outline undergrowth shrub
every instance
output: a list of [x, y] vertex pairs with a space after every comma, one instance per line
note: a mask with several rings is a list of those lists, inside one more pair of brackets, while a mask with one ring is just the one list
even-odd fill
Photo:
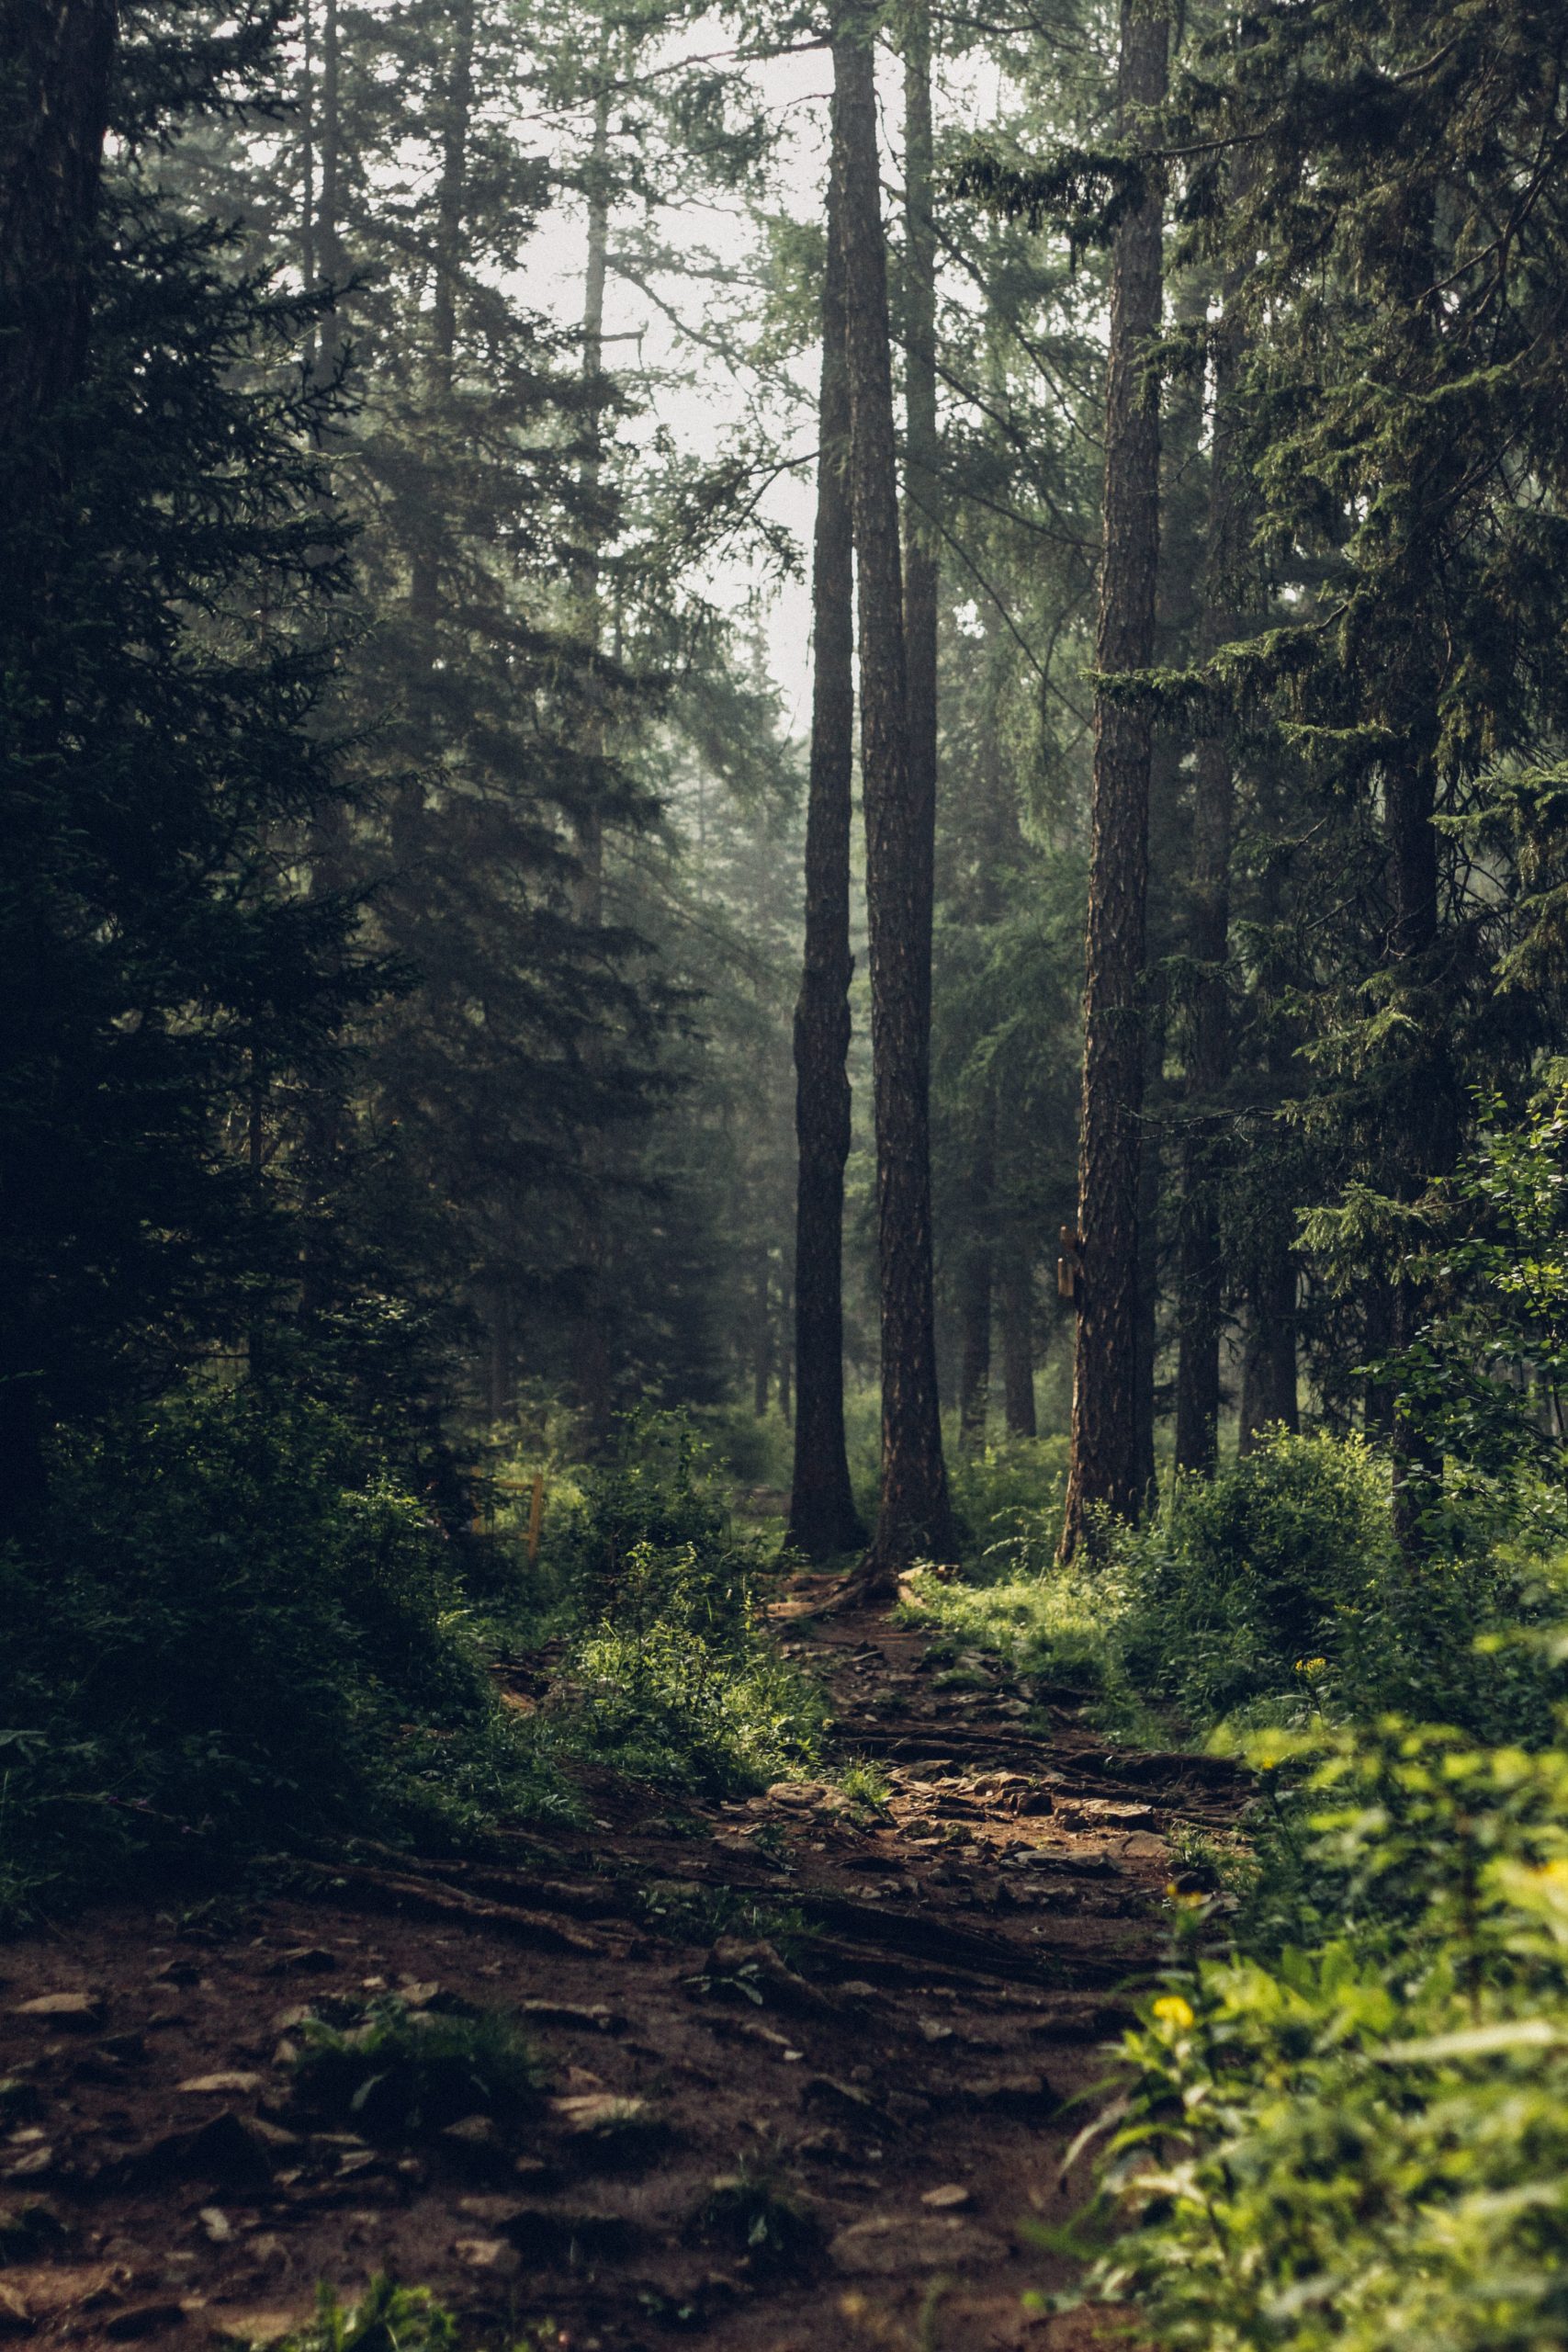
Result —
[[[1455, 2352], [1529, 2352], [1562, 2342], [1568, 2321], [1568, 1750], [1477, 1746], [1451, 1728], [1418, 1728], [1389, 1716], [1371, 1732], [1261, 1736], [1253, 1754], [1268, 1772], [1317, 1751], [1307, 1786], [1279, 1804], [1271, 1869], [1241, 1950], [1206, 1953], [1200, 1911], [1190, 1912], [1179, 1962], [1122, 2045], [1131, 2081], [1104, 2120], [1111, 2129], [1099, 2213], [1118, 2233], [1091, 2273], [1090, 2292], [1138, 2309], [1140, 2331], [1160, 2345], [1223, 2352], [1386, 2352], [1420, 2344]], [[1295, 1868], [1276, 1867], [1293, 1841]]]
[[311, 2115], [352, 2127], [373, 2139], [397, 2139], [435, 2132], [474, 2113], [511, 2119], [535, 2104], [542, 2076], [535, 2053], [514, 2019], [500, 2011], [448, 2015], [434, 2009], [412, 2009], [395, 1996], [372, 2005], [359, 2023], [344, 2028], [319, 2018], [306, 2018], [294, 2070], [297, 2105]]
[[497, 1709], [471, 1639], [447, 1541], [413, 1499], [395, 1488], [359, 1437], [322, 1406], [254, 1385], [229, 1390], [195, 1386], [92, 1438], [61, 1441], [49, 1516], [28, 1541], [0, 1554], [0, 1909], [22, 1910], [77, 1886], [112, 1883], [152, 1860], [181, 1871], [216, 1866], [235, 1847], [352, 1822], [441, 1821], [502, 1781], [521, 1804], [531, 1768]]
[[1294, 1692], [1298, 1663], [1334, 1649], [1346, 1614], [1364, 1610], [1388, 1581], [1396, 1561], [1384, 1464], [1359, 1440], [1280, 1433], [1206, 1481], [1179, 1479], [1164, 1509], [1144, 1528], [1118, 1534], [1115, 1552], [1123, 1594], [1112, 1639], [1117, 1671], [1148, 1702], [1171, 1705], [1192, 1724], [1201, 1728], [1261, 1697]]
[[276, 2352], [457, 2352], [460, 2335], [456, 2320], [427, 2289], [404, 2287], [383, 2276], [373, 2280], [357, 2304], [345, 2305], [329, 2285], [320, 2288], [315, 2319], [303, 2329], [289, 2333], [279, 2344]]
[[931, 1624], [961, 1645], [995, 1650], [1019, 1673], [1046, 1675], [1052, 1681], [1092, 1692], [1105, 1690], [1111, 1668], [1110, 1639], [1122, 1600], [1122, 1580], [1113, 1566], [1092, 1571], [1048, 1566], [1023, 1569], [981, 1584], [922, 1571], [906, 1585], [907, 1599], [899, 1612], [906, 1621]]
[[713, 1792], [754, 1788], [804, 1768], [818, 1752], [824, 1705], [813, 1684], [780, 1657], [762, 1629], [760, 1593], [768, 1574], [757, 1539], [735, 1531], [725, 1494], [709, 1469], [707, 1452], [690, 1424], [676, 1417], [647, 1414], [630, 1420], [615, 1463], [587, 1478], [582, 1506], [558, 1540], [588, 1622], [563, 1666], [564, 1702], [551, 1713], [554, 1734], [634, 1775], [678, 1788]]
[[992, 1581], [1041, 1571], [1054, 1557], [1065, 1505], [1069, 1452], [1068, 1439], [1060, 1435], [1031, 1439], [1012, 1437], [995, 1440], [979, 1452], [953, 1451], [950, 1466], [950, 1491], [964, 1532], [966, 1573], [976, 1581]]
[[959, 1580], [923, 1575], [909, 1588], [911, 1614], [967, 1643], [997, 1649], [1019, 1670], [1097, 1693], [1106, 1725], [1128, 1737], [1201, 1736], [1225, 1720], [1297, 1722], [1326, 1715], [1369, 1722], [1389, 1707], [1458, 1725], [1483, 1740], [1511, 1736], [1539, 1747], [1553, 1736], [1552, 1679], [1529, 1644], [1477, 1642], [1477, 1635], [1551, 1623], [1568, 1608], [1568, 1570], [1554, 1498], [1517, 1478], [1507, 1493], [1455, 1476], [1444, 1543], [1412, 1563], [1393, 1540], [1387, 1461], [1357, 1438], [1278, 1433], [1206, 1482], [1182, 1479], [1143, 1528], [1120, 1530], [1098, 1564], [1058, 1568], [1052, 1558], [1060, 1510], [1018, 1510], [1015, 1531]]

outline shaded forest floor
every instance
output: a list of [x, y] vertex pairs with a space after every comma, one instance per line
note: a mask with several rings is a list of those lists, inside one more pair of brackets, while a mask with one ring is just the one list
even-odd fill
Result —
[[[180, 1913], [124, 1906], [0, 1949], [0, 2332], [41, 2343], [273, 2343], [309, 2319], [320, 2279], [351, 2297], [378, 2271], [434, 2289], [481, 2341], [619, 2352], [697, 2338], [718, 2352], [814, 2352], [857, 2344], [966, 2352], [1068, 2346], [1085, 2323], [1032, 2315], [1020, 2298], [1062, 2278], [1029, 2224], [1066, 2221], [1077, 2196], [1060, 2164], [1086, 2113], [1067, 2103], [1102, 2075], [1126, 1988], [1162, 1957], [1161, 1901], [1188, 1829], [1228, 1826], [1245, 1794], [1227, 1765], [1201, 1757], [1106, 1751], [1070, 1694], [1017, 1686], [994, 1664], [938, 1682], [922, 1634], [874, 1616], [815, 1619], [807, 1583], [781, 1605], [780, 1637], [829, 1682], [841, 1753], [878, 1759], [893, 1793], [878, 1806], [806, 1782], [741, 1802], [703, 1804], [590, 1778], [591, 1826], [544, 1837], [519, 1830], [483, 1862], [371, 1854], [294, 1867], [264, 1899]], [[310, 2106], [290, 2063], [310, 2014], [344, 2028], [392, 1996], [411, 2014], [518, 2013], [540, 2060], [539, 2089], [521, 2110], [375, 2130], [376, 2102], [335, 2118]], [[505, 1668], [514, 1704], [534, 1703], [548, 1659]]]

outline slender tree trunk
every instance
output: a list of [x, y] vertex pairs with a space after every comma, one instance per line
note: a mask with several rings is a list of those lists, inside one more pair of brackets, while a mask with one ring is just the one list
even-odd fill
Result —
[[[0, 85], [0, 430], [18, 490], [28, 489], [28, 469], [14, 462], [24, 448], [36, 455], [36, 429], [53, 419], [80, 378], [87, 349], [90, 298], [89, 257], [96, 214], [118, 18], [114, 0], [0, 0], [0, 51], [6, 64]], [[50, 446], [43, 479], [29, 484], [35, 495], [58, 484], [63, 452]]]
[[1293, 1432], [1299, 1425], [1295, 1259], [1282, 1230], [1270, 1248], [1252, 1298], [1245, 1348], [1238, 1450], [1244, 1455], [1252, 1452], [1264, 1430], [1279, 1426]]
[[930, 0], [912, 0], [905, 17], [904, 52], [906, 228], [904, 265], [906, 444], [903, 522], [904, 610], [908, 683], [909, 805], [920, 820], [929, 806], [934, 840], [938, 735], [937, 389], [935, 327], [935, 240], [932, 215], [933, 153]]
[[[1230, 918], [1230, 869], [1235, 794], [1233, 731], [1228, 722], [1205, 733], [1197, 746], [1194, 789], [1190, 953], [1198, 970], [1191, 1001], [1181, 1168], [1182, 1218], [1179, 1279], [1180, 1332], [1176, 1418], [1177, 1468], [1208, 1476], [1215, 1465], [1220, 1401], [1220, 1354], [1224, 1317], [1224, 1271], [1217, 1188], [1224, 1170], [1225, 1125], [1218, 1107], [1229, 1078], [1230, 1006], [1225, 971]], [[1201, 650], [1207, 659], [1235, 635], [1240, 626], [1243, 515], [1235, 403], [1242, 340], [1237, 308], [1239, 283], [1232, 277], [1224, 289], [1224, 311], [1216, 338], [1205, 589]]]
[[995, 1256], [992, 1229], [996, 1192], [995, 1102], [987, 1092], [968, 1171], [967, 1232], [959, 1264], [960, 1368], [959, 1373], [959, 1443], [966, 1453], [983, 1453], [987, 1439], [989, 1405]]
[[[347, 1120], [341, 1073], [329, 1066], [310, 1081], [302, 1124], [302, 1186], [306, 1214], [301, 1261], [300, 1309], [306, 1320], [325, 1314], [338, 1291], [342, 1252], [333, 1223], [333, 1207], [340, 1197]], [[309, 163], [316, 168], [314, 209], [309, 175], [302, 231], [302, 265], [336, 285], [347, 275], [341, 204], [342, 172], [341, 46], [338, 0], [323, 0], [318, 85], [309, 79], [312, 46], [309, 18], [306, 27], [307, 83], [303, 101]], [[352, 845], [348, 811], [340, 800], [333, 800], [311, 819], [309, 830], [310, 893], [316, 899], [336, 899], [352, 887]], [[311, 356], [312, 372], [320, 382], [330, 380], [342, 351], [343, 322], [335, 309], [324, 313]], [[253, 1341], [252, 1367], [262, 1369]]]
[[1146, 1023], [1144, 1091], [1145, 1116], [1139, 1162], [1137, 1227], [1137, 1293], [1135, 1315], [1134, 1478], [1140, 1513], [1150, 1507], [1157, 1493], [1156, 1445], [1160, 1264], [1159, 1239], [1161, 1182], [1163, 1153], [1158, 1114], [1163, 1103], [1165, 1009], [1163, 1001], [1149, 1004]]
[[[1137, 1219], [1144, 1061], [1144, 1014], [1151, 725], [1146, 708], [1121, 705], [1100, 691], [1096, 697], [1078, 1207], [1080, 1257], [1071, 1461], [1061, 1556], [1070, 1558], [1088, 1537], [1096, 1510], [1131, 1520], [1139, 1509], [1136, 1415]], [[1107, 398], [1103, 546], [1096, 667], [1111, 674], [1144, 668], [1153, 653], [1159, 526], [1159, 390], [1143, 365], [1145, 346], [1161, 323], [1163, 198], [1156, 177], [1117, 233], [1112, 276]], [[1119, 100], [1128, 128], [1165, 95], [1168, 29], [1161, 0], [1122, 0]]]
[[[1437, 779], [1435, 736], [1436, 681], [1419, 713], [1410, 713], [1402, 756], [1389, 761], [1384, 773], [1384, 821], [1391, 916], [1389, 949], [1394, 967], [1405, 967], [1416, 986], [1438, 938], [1438, 877], [1435, 816]], [[1441, 1039], [1424, 1035], [1402, 1074], [1404, 1102], [1399, 1107], [1397, 1189], [1407, 1197], [1416, 1196], [1427, 1180], [1451, 1167], [1455, 1148], [1451, 1074]], [[1442, 1453], [1390, 1404], [1395, 1532], [1408, 1555], [1420, 1551], [1422, 1519], [1441, 1492]], [[1422, 1285], [1396, 1270], [1392, 1284], [1391, 1340], [1395, 1352], [1414, 1346], [1427, 1307]], [[1413, 684], [1427, 668], [1412, 650]]]
[[[1390, 1352], [1394, 1343], [1393, 1284], [1386, 1276], [1373, 1272], [1361, 1285], [1365, 1358], [1369, 1363], [1377, 1364]], [[1393, 1390], [1383, 1379], [1369, 1378], [1362, 1384], [1362, 1431], [1369, 1441], [1379, 1443], [1390, 1442], [1393, 1430]]]
[[838, 135], [834, 151], [843, 234], [852, 418], [852, 484], [859, 603], [863, 789], [864, 801], [876, 1142], [882, 1362], [882, 1486], [879, 1521], [865, 1565], [871, 1589], [890, 1589], [896, 1571], [919, 1556], [950, 1558], [955, 1548], [939, 1419], [934, 1341], [929, 1124], [929, 1088], [934, 804], [912, 786], [884, 229], [880, 207], [872, 18], [860, 11], [840, 23], [833, 41]]
[[[586, 1293], [575, 1348], [574, 1372], [588, 1439], [596, 1447], [607, 1443], [614, 1417], [613, 1247], [605, 1213], [604, 1156], [591, 1137], [585, 1148], [585, 1185], [581, 1215]], [[582, 329], [582, 365], [584, 376], [593, 381], [602, 376], [610, 209], [609, 140], [612, 98], [611, 33], [606, 27], [600, 48], [600, 75], [587, 176], [588, 215]], [[575, 819], [578, 914], [585, 927], [597, 931], [604, 923], [604, 829], [599, 808], [587, 805]], [[591, 524], [589, 542], [579, 564], [578, 591], [584, 643], [598, 655], [604, 626], [601, 605], [601, 551]], [[592, 420], [590, 451], [581, 469], [581, 483], [591, 502], [603, 478], [600, 413]], [[584, 748], [591, 756], [603, 756], [605, 731], [597, 708], [586, 731]]]
[[[432, 390], [444, 406], [452, 390], [457, 337], [458, 300], [468, 173], [468, 144], [474, 98], [473, 68], [475, 30], [473, 0], [458, 0], [451, 15], [441, 132], [441, 169], [436, 196], [436, 225], [429, 347]], [[410, 601], [432, 681], [435, 674], [441, 581], [438, 545], [444, 517], [427, 508], [412, 560]], [[335, 10], [337, 0], [326, 0], [328, 8]]]
[[515, 1367], [513, 1340], [512, 1302], [508, 1293], [493, 1287], [486, 1301], [486, 1318], [488, 1326], [486, 1359], [486, 1396], [488, 1418], [492, 1423], [510, 1417], [515, 1399]]
[[764, 1242], [756, 1250], [753, 1293], [753, 1340], [752, 1348], [753, 1390], [752, 1408], [755, 1419], [764, 1419], [768, 1409], [773, 1363], [773, 1338], [771, 1298], [771, 1251]]
[[[51, 612], [59, 545], [70, 527], [71, 440], [68, 405], [87, 361], [91, 317], [91, 263], [117, 33], [117, 11], [107, 0], [0, 0], [0, 442], [12, 574], [0, 584], [0, 658], [26, 672], [35, 630]], [[44, 1284], [0, 1299], [0, 1535], [8, 1532], [46, 1500], [45, 1443], [52, 1409], [45, 1381], [51, 1307]]]
[[1003, 1357], [1005, 1423], [1010, 1436], [1033, 1439], [1038, 1433], [1033, 1379], [1033, 1308], [1032, 1271], [1028, 1252], [1015, 1235], [1005, 1242], [1000, 1252], [999, 1319]]
[[807, 820], [804, 964], [794, 1028], [798, 1154], [795, 1305], [796, 1409], [788, 1544], [812, 1561], [862, 1545], [866, 1536], [852, 1496], [843, 1418], [842, 1305], [842, 1227], [844, 1172], [851, 1143], [852, 1099], [846, 1064], [851, 1033], [850, 883], [853, 749], [853, 566], [850, 464], [850, 413], [842, 254], [836, 179], [829, 178], [813, 592], [813, 704]]

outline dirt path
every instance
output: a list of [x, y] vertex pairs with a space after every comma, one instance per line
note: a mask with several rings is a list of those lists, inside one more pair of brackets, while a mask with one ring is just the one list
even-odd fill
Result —
[[[1053, 2275], [1024, 2233], [1030, 2217], [1066, 2218], [1060, 2156], [1081, 2119], [1063, 2104], [1100, 2073], [1121, 1986], [1159, 1958], [1159, 1905], [1180, 1823], [1224, 1823], [1240, 1801], [1228, 1772], [1198, 1758], [1108, 1757], [1071, 1712], [976, 1663], [959, 1687], [931, 1671], [922, 1637], [875, 1618], [799, 1621], [782, 1629], [829, 1675], [845, 1751], [883, 1758], [896, 1786], [891, 1820], [863, 1826], [822, 1789], [705, 1807], [591, 1785], [595, 1826], [547, 1841], [521, 1834], [501, 1865], [376, 1863], [333, 1871], [218, 1924], [122, 1910], [0, 1951], [0, 2335], [41, 2344], [268, 2342], [307, 2315], [320, 2278], [351, 2294], [378, 2269], [432, 2288], [479, 2324], [578, 2352], [648, 2352], [691, 2334], [716, 2352], [821, 2352], [859, 2344], [967, 2352], [1064, 2343], [1064, 2324], [1029, 2317], [1020, 2296]], [[510, 2137], [479, 2120], [397, 2144], [310, 2128], [278, 2057], [306, 2007], [347, 2018], [383, 1990], [428, 2007], [521, 2007], [550, 2075], [539, 2110]]]

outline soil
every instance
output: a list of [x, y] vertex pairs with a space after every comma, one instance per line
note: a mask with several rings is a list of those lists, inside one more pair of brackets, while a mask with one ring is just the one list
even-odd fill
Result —
[[[463, 1863], [384, 1855], [298, 1871], [288, 1894], [191, 1916], [121, 1905], [0, 1950], [0, 2337], [43, 2346], [269, 2344], [310, 2317], [319, 2280], [353, 2298], [378, 2271], [434, 2289], [484, 2341], [586, 2352], [653, 2352], [690, 2335], [716, 2352], [820, 2352], [860, 2345], [961, 2352], [1067, 2351], [1089, 2334], [1081, 2317], [1046, 2317], [1022, 2300], [1065, 2279], [1037, 2229], [1066, 2220], [1083, 2187], [1061, 2171], [1134, 1986], [1161, 1962], [1163, 1905], [1180, 1826], [1232, 1824], [1247, 1793], [1229, 1768], [1206, 1758], [1106, 1751], [1069, 1693], [1020, 1688], [992, 1661], [933, 1668], [924, 1637], [874, 1614], [816, 1617], [809, 1583], [783, 1605], [781, 1634], [828, 1677], [842, 1752], [882, 1760], [896, 1791], [886, 1814], [848, 1810], [836, 1791], [789, 1786], [743, 1803], [702, 1804], [590, 1778], [591, 1826], [544, 1838], [518, 1831], [502, 1860]], [[348, 2018], [386, 1992], [429, 2009], [521, 2009], [547, 2077], [536, 2104], [504, 2131], [482, 2115], [389, 2141], [301, 2113], [288, 2064], [303, 2011]]]

